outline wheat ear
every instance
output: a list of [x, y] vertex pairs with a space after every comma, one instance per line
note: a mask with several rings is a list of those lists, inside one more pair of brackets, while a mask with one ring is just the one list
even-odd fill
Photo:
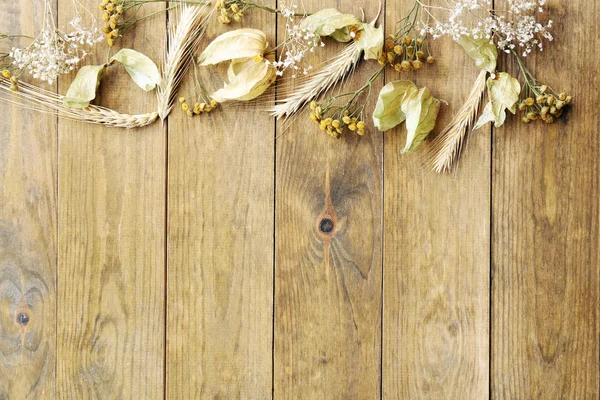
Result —
[[276, 105], [269, 110], [273, 116], [279, 119], [289, 117], [296, 113], [305, 105], [312, 100], [336, 86], [356, 65], [359, 62], [362, 51], [353, 41], [339, 55], [325, 63], [324, 67], [321, 68], [309, 76], [298, 88], [293, 90], [291, 95], [281, 100], [278, 100]]
[[214, 10], [214, 8], [209, 5], [197, 6], [190, 6], [180, 5], [175, 24], [169, 28], [168, 47], [163, 64], [163, 79], [161, 85], [157, 88], [158, 104], [158, 114], [163, 121], [170, 112], [173, 106], [181, 80], [188, 70], [192, 60], [206, 32], [206, 28]]
[[486, 85], [486, 78], [487, 72], [483, 69], [474, 83], [472, 90], [464, 104], [452, 120], [436, 138], [432, 141], [427, 153], [427, 162], [434, 171], [438, 173], [448, 172], [452, 168], [459, 156], [467, 134], [475, 120], [482, 100], [484, 96]]
[[91, 105], [83, 109], [77, 109], [69, 108], [63, 105], [63, 97], [57, 94], [24, 82], [19, 82], [19, 90], [13, 93], [10, 89], [10, 81], [6, 79], [0, 79], [0, 101], [20, 106], [30, 110], [39, 111], [44, 113], [55, 114], [64, 118], [112, 127], [129, 128], [135, 128], [149, 125], [156, 121], [159, 113], [155, 112], [135, 115], [123, 114], [107, 108]]

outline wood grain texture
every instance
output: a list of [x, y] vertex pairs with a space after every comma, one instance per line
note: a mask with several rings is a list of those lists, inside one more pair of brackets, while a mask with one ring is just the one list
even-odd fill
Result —
[[[55, 390], [56, 338], [56, 278], [57, 188], [56, 184], [57, 162], [57, 140], [56, 117], [39, 115], [17, 107], [2, 104], [3, 117], [0, 123], [0, 399], [38, 399], [53, 398]], [[2, 8], [3, 33], [35, 35], [42, 28], [35, 22], [44, 17], [44, 9], [38, 0], [21, 0], [4, 4]], [[9, 50], [11, 46], [27, 45], [29, 41], [25, 39], [21, 41], [2, 41], [2, 51]], [[56, 11], [56, 2], [51, 5]]]
[[[456, 170], [450, 175], [437, 175], [422, 165], [419, 154], [400, 154], [406, 140], [405, 127], [385, 133], [384, 206], [384, 238], [383, 375], [383, 398], [390, 399], [483, 399], [488, 397], [488, 351], [490, 220], [490, 133], [484, 129], [471, 136]], [[450, 102], [442, 106], [434, 134], [442, 129], [466, 98], [479, 72], [457, 44], [445, 39], [431, 42], [432, 53], [439, 61], [416, 72], [398, 74], [390, 69], [385, 80], [412, 79], [419, 87], [428, 86], [432, 91], [432, 95]], [[395, 22], [404, 17], [412, 5], [409, 1], [386, 3], [386, 21], [388, 34], [395, 31]], [[446, 4], [442, 1], [433, 0], [432, 5]]]
[[[600, 141], [598, 137], [597, 88], [600, 57], [596, 40], [600, 34], [597, 23], [600, 16], [600, 4], [578, 0], [568, 2], [553, 0], [548, 2], [551, 17], [555, 22], [555, 39], [544, 52], [527, 60], [536, 76], [558, 90], [573, 93], [575, 100], [572, 109], [555, 125], [510, 123], [509, 128], [495, 131], [493, 168], [493, 258], [492, 393], [494, 398], [503, 399], [527, 398], [538, 399], [598, 399], [600, 395], [600, 348], [599, 344], [600, 278], [600, 237], [599, 224], [600, 202]], [[517, 65], [510, 65], [509, 70], [516, 73]]]
[[[60, 119], [59, 124], [59, 214], [58, 341], [57, 398], [133, 398], [154, 399], [163, 397], [165, 256], [165, 129], [159, 124], [140, 130], [109, 129]], [[119, 66], [112, 66], [104, 76], [98, 102], [126, 113], [147, 112], [156, 109], [155, 93], [145, 93], [133, 83], [128, 74]], [[145, 21], [127, 34], [121, 45], [143, 52], [156, 62], [161, 56], [165, 37], [165, 13]], [[72, 16], [72, 0], [59, 0], [60, 23], [65, 25]], [[106, 62], [105, 46], [101, 45], [96, 59], [85, 60], [89, 64]], [[87, 8], [97, 13], [97, 0], [82, 1]], [[142, 12], [151, 12], [163, 8], [164, 4], [144, 6]], [[61, 81], [60, 92], [65, 93], [72, 77]]]
[[[221, 106], [210, 114], [188, 118], [178, 105], [169, 118], [168, 238], [167, 397], [174, 399], [268, 399], [272, 392], [272, 347], [274, 212], [274, 123], [267, 113], [237, 104]], [[255, 9], [247, 13], [241, 23], [229, 26], [218, 25], [215, 17], [210, 26], [204, 43], [208, 43], [220, 34], [241, 27], [261, 28], [266, 34], [270, 43], [275, 43], [275, 16]], [[198, 67], [199, 77], [210, 93], [223, 83], [206, 67]], [[194, 85], [193, 70], [187, 77], [180, 96], [192, 96]]]
[[[371, 129], [364, 138], [348, 132], [339, 140], [333, 139], [319, 129], [304, 112], [287, 130], [279, 129], [277, 144], [275, 331], [274, 354], [274, 397], [282, 399], [371, 399], [380, 397], [380, 361], [382, 249], [381, 225], [382, 179], [382, 135]], [[310, 0], [302, 3], [308, 12], [334, 6], [344, 12], [360, 15], [359, 4], [344, 2]], [[361, 66], [352, 80], [341, 89], [343, 93], [361, 86], [378, 67], [375, 62]], [[325, 52], [318, 53], [322, 57], [330, 57], [342, 48], [329, 40]], [[378, 6], [375, 2], [363, 3], [367, 18], [372, 19], [376, 15]], [[382, 85], [376, 81], [372, 92], [377, 94]], [[320, 229], [321, 221], [334, 223]]]

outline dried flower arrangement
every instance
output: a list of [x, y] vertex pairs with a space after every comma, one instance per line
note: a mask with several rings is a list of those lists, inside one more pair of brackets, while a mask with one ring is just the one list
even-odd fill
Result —
[[[168, 116], [178, 98], [182, 110], [189, 116], [206, 114], [218, 108], [221, 102], [250, 101], [259, 97], [281, 77], [286, 75], [294, 84], [290, 90], [283, 81], [282, 95], [268, 109], [275, 118], [285, 120], [309, 108], [309, 118], [331, 137], [339, 138], [348, 131], [363, 135], [367, 132], [367, 106], [374, 82], [388, 67], [398, 73], [418, 70], [437, 61], [430, 51], [429, 40], [449, 36], [470, 56], [481, 70], [465, 103], [450, 122], [435, 138], [427, 150], [428, 163], [437, 172], [449, 171], [456, 161], [468, 132], [491, 122], [499, 128], [506, 120], [506, 111], [523, 113], [522, 121], [528, 123], [538, 120], [550, 123], [561, 117], [573, 98], [537, 80], [527, 68], [523, 59], [535, 50], [543, 51], [544, 43], [552, 40], [552, 20], [545, 20], [546, 0], [507, 0], [507, 10], [495, 10], [491, 0], [447, 0], [443, 7], [415, 0], [412, 9], [397, 25], [398, 30], [386, 38], [382, 28], [375, 25], [378, 17], [371, 21], [330, 8], [311, 13], [299, 12], [297, 5], [282, 5], [277, 9], [247, 0], [179, 1], [160, 11], [138, 17], [144, 5], [159, 0], [103, 0], [99, 6], [103, 27], [97, 27], [95, 18], [77, 0], [73, 0], [74, 16], [67, 31], [55, 27], [49, 1], [45, 0], [46, 14], [41, 32], [28, 46], [0, 53], [0, 100], [68, 118], [109, 126], [131, 128], [145, 126]], [[403, 152], [415, 152], [434, 128], [441, 103], [427, 87], [419, 88], [410, 80], [395, 80], [385, 85], [379, 94], [372, 118], [374, 127], [384, 132], [406, 122], [407, 140]], [[104, 42], [109, 48], [139, 21], [172, 9], [176, 15], [168, 33], [170, 46], [165, 55], [161, 72], [151, 59], [132, 49], [122, 49], [103, 64], [80, 66], [97, 43]], [[145, 91], [157, 90], [158, 110], [138, 115], [128, 115], [92, 104], [105, 70], [118, 63], [122, 65], [137, 85]], [[228, 31], [217, 37], [198, 54], [209, 21], [215, 17], [224, 25], [239, 22], [252, 9], [280, 15], [285, 24], [285, 39], [277, 46], [271, 48], [263, 31], [247, 28]], [[381, 66], [356, 90], [344, 93], [337, 90], [362, 60], [376, 60]], [[201, 84], [197, 76], [206, 66], [228, 63], [227, 75], [223, 87], [210, 93]], [[50, 83], [73, 70], [78, 72], [65, 95], [59, 95], [21, 80], [26, 73], [35, 80]], [[334, 55], [318, 69], [305, 62], [308, 54], [323, 51], [327, 39], [348, 44], [342, 51]], [[516, 58], [521, 73], [518, 78], [496, 69], [499, 51]], [[191, 96], [178, 96], [178, 87], [191, 66], [196, 76], [194, 92]], [[12, 41], [22, 35], [0, 34], [0, 40]], [[480, 106], [486, 94], [489, 101], [480, 114]], [[83, 13], [91, 26], [84, 26]]]

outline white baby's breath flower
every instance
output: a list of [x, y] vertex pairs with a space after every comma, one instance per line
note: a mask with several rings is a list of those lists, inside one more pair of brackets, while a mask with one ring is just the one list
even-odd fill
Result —
[[[554, 38], [550, 32], [553, 21], [541, 22], [539, 14], [545, 11], [546, 0], [508, 0], [508, 10], [494, 10], [492, 0], [448, 0], [449, 7], [436, 7], [435, 11], [441, 10], [447, 13], [447, 18], [436, 17], [437, 22], [432, 26], [423, 28], [423, 32], [430, 33], [435, 38], [448, 35], [457, 41], [463, 36], [469, 36], [475, 39], [485, 38], [496, 42], [499, 49], [508, 53], [518, 48], [524, 57], [529, 54], [537, 47], [542, 52], [544, 39], [550, 41]], [[434, 7], [425, 6], [429, 12], [434, 12]], [[473, 14], [477, 18], [475, 23], [471, 23]]]
[[12, 64], [20, 69], [26, 70], [35, 78], [52, 84], [60, 75], [71, 73], [77, 66], [89, 53], [89, 48], [103, 39], [102, 33], [94, 26], [87, 28], [83, 26], [81, 17], [77, 14], [69, 23], [72, 29], [69, 33], [56, 28], [53, 24], [53, 18], [51, 10], [46, 1], [46, 9], [47, 15], [40, 35], [28, 46], [24, 48], [13, 48], [8, 55], [13, 59]]

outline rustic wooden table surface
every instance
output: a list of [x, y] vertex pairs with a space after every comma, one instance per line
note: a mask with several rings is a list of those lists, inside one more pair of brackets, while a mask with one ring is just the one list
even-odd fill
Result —
[[[597, 2], [549, 0], [556, 38], [544, 52], [528, 60], [541, 78], [575, 95], [575, 105], [565, 120], [551, 126], [520, 124], [515, 117], [501, 130], [484, 129], [471, 136], [464, 156], [453, 175], [439, 176], [422, 168], [419, 158], [399, 154], [406, 138], [402, 130], [334, 141], [300, 117], [286, 132], [266, 114], [248, 107], [226, 108], [207, 117], [190, 119], [177, 109], [164, 125], [133, 131], [100, 128], [3, 105], [0, 123], [0, 399], [47, 398], [186, 399], [599, 399], [600, 378], [600, 153], [598, 97], [600, 54], [598, 48], [600, 6]], [[441, 127], [464, 100], [477, 73], [472, 61], [451, 42], [433, 42], [438, 64], [406, 77], [431, 88], [435, 96], [447, 100], [438, 123]], [[152, 94], [142, 94], [121, 70], [106, 73], [100, 102], [126, 112], [146, 112], [156, 105]], [[3, 30], [33, 34], [44, 16], [41, 0], [3, 0], [0, 12]], [[139, 25], [122, 43], [159, 60], [164, 50], [167, 16], [163, 13]], [[333, 6], [358, 14], [362, 4], [368, 19], [377, 14], [377, 1], [303, 0], [308, 11]], [[244, 17], [241, 26], [262, 28], [275, 44], [277, 27], [273, 15], [255, 10]], [[411, 6], [410, 0], [388, 0], [382, 15], [389, 33]], [[60, 26], [72, 18], [72, 0], [53, 0]], [[366, 78], [377, 66], [365, 63], [353, 82]], [[209, 39], [226, 30], [215, 22], [209, 27]], [[318, 231], [324, 218], [334, 223], [330, 233]], [[82, 2], [96, 14], [98, 0], [86, 0]], [[72, 76], [55, 85], [64, 94]], [[516, 66], [503, 60], [500, 67], [513, 72]], [[398, 73], [387, 72], [386, 80], [398, 79]], [[97, 62], [107, 57], [103, 46]], [[166, 7], [160, 2], [147, 9]]]

